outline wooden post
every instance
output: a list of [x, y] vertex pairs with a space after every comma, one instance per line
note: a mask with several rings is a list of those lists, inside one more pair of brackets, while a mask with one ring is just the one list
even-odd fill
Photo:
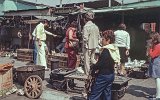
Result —
[[122, 16], [121, 23], [124, 23], [124, 12], [122, 12]]
[[62, 7], [62, 0], [60, 0], [60, 7]]
[[111, 7], [111, 0], [109, 0], [108, 7]]
[[[122, 12], [122, 16], [121, 23], [124, 23], [124, 12]], [[124, 0], [122, 0], [122, 5], [121, 3], [122, 7], [124, 4]]]
[[160, 34], [160, 15], [159, 13], [158, 20], [158, 24], [157, 22], [158, 26], [157, 24], [158, 28], [157, 32], [159, 32]]

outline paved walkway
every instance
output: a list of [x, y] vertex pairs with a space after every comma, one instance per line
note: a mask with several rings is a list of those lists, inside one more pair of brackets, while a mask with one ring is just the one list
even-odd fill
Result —
[[[128, 89], [125, 95], [121, 100], [147, 100], [146, 96], [149, 95], [154, 95], [156, 90], [155, 89], [155, 81], [153, 79], [149, 78], [150, 79], [133, 79], [130, 81], [129, 82]], [[42, 94], [40, 98], [42, 98], [37, 100], [69, 100], [69, 98], [73, 96], [77, 96], [77, 94], [67, 94], [64, 92], [55, 90], [50, 88], [51, 87], [47, 82], [46, 80], [50, 77], [49, 76], [50, 71], [47, 71], [45, 74], [45, 79], [47, 79], [43, 81], [43, 89], [44, 89]], [[31, 100], [24, 96], [18, 96], [15, 94], [11, 94], [13, 95], [10, 95], [4, 98], [1, 98], [1, 100]], [[6, 63], [11, 61], [14, 60], [6, 57], [0, 57], [0, 64], [2, 63]], [[15, 60], [15, 62], [14, 67], [16, 68], [27, 64], [27, 62], [23, 62]]]

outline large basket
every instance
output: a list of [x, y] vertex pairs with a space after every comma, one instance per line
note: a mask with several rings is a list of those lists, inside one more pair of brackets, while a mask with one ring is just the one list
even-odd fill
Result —
[[34, 65], [30, 65], [28, 66], [23, 66], [16, 69], [17, 76], [17, 80], [19, 84], [23, 85], [27, 78], [31, 76], [32, 75], [37, 75], [43, 80], [44, 80], [45, 72], [45, 67], [44, 66]]

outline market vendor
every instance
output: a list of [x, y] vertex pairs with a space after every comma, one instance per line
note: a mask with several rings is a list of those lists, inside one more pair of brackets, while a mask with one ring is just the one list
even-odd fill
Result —
[[49, 24], [50, 23], [46, 20], [42, 21], [44, 22], [41, 22], [37, 25], [35, 30], [36, 32], [35, 31], [36, 43], [35, 44], [37, 49], [36, 64], [37, 65], [45, 66], [45, 69], [47, 69], [46, 56], [45, 47], [46, 49], [46, 42], [45, 44], [46, 38], [46, 34], [56, 37], [57, 35], [51, 33], [45, 30], [45, 26], [46, 28]]
[[100, 38], [99, 33], [99, 29], [97, 25], [92, 22], [92, 21], [94, 18], [94, 13], [91, 11], [87, 11], [84, 17], [84, 22], [85, 24], [83, 28], [83, 48], [84, 60], [85, 72], [88, 76], [90, 68], [91, 65], [96, 63], [97, 62], [95, 58], [95, 55], [96, 49], [98, 46], [99, 36]]

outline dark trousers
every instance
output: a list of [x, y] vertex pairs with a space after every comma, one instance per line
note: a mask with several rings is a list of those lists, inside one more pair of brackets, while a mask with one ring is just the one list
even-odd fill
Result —
[[36, 63], [37, 53], [37, 49], [36, 42], [35, 40], [33, 41], [34, 43], [33, 55], [33, 59], [35, 65]]
[[112, 84], [114, 80], [114, 74], [105, 75], [99, 74], [101, 75], [97, 75], [99, 76], [97, 77], [95, 82], [92, 87], [90, 97], [89, 95], [89, 100], [111, 100], [111, 90]]
[[76, 57], [77, 52], [73, 49], [71, 48], [67, 48], [69, 49], [66, 49], [68, 56], [68, 68], [70, 68], [74, 69], [76, 67], [77, 59], [77, 55]]

